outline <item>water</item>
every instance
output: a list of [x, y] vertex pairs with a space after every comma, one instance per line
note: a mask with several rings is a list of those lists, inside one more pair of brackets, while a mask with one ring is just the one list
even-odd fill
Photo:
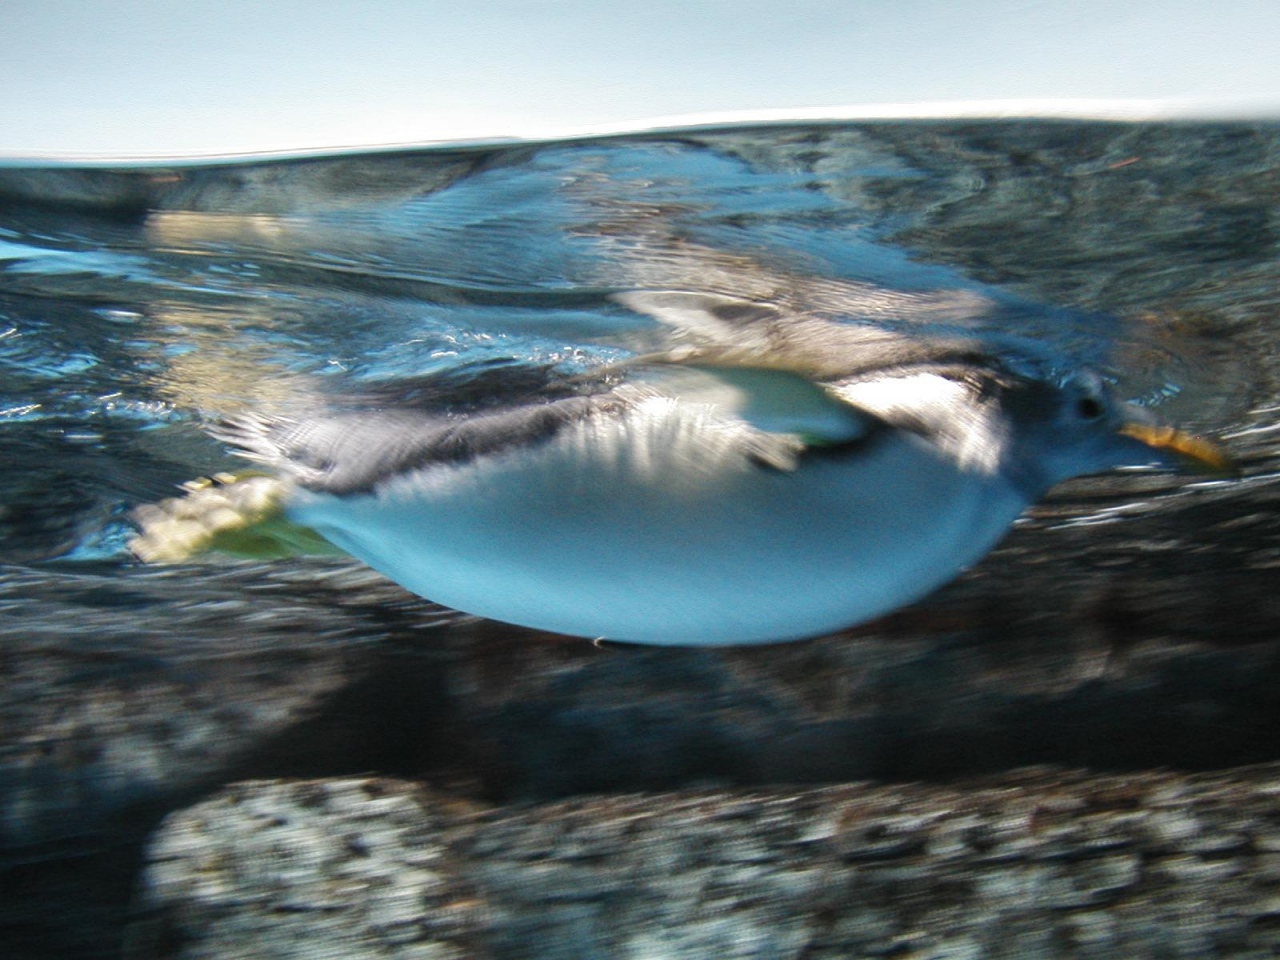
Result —
[[[242, 162], [0, 169], [0, 681], [0, 846], [14, 862], [56, 860], [123, 810], [156, 810], [229, 777], [349, 768], [413, 771], [461, 762], [452, 736], [486, 737], [506, 780], [486, 791], [540, 795], [701, 781], [923, 776], [1039, 761], [1206, 766], [1276, 757], [1271, 646], [1280, 613], [1270, 595], [1280, 554], [1280, 333], [1280, 131], [1268, 126], [961, 121], [730, 130], [476, 149], [400, 151]], [[659, 651], [610, 658], [580, 643], [569, 653], [510, 628], [462, 623], [349, 564], [324, 559], [146, 568], [129, 558], [130, 512], [188, 479], [237, 465], [203, 427], [246, 409], [281, 414], [311, 401], [449, 376], [460, 395], [531, 366], [567, 376], [670, 345], [672, 333], [615, 299], [627, 290], [695, 290], [776, 301], [803, 313], [906, 331], [970, 333], [1062, 372], [1088, 363], [1131, 398], [1188, 430], [1221, 438], [1243, 466], [1240, 481], [1130, 474], [1067, 483], [1026, 518], [996, 557], [959, 585], [941, 615], [928, 605], [887, 644], [863, 638], [737, 655]], [[969, 670], [1022, 739], [1000, 740], [981, 716], [960, 747], [937, 729], [987, 702], [963, 695]], [[899, 724], [903, 750], [877, 725], [880, 754], [865, 746], [869, 711], [891, 708], [897, 690], [924, 719]], [[1143, 648], [1133, 680], [1106, 684], [1114, 638]], [[1086, 610], [1062, 630], [1042, 626], [1049, 610]], [[1132, 739], [1158, 714], [1177, 735]], [[982, 623], [988, 648], [953, 630]], [[287, 736], [317, 710], [329, 725]], [[1249, 640], [1254, 646], [1224, 658], [1213, 651]]]
[[19, 561], [100, 558], [123, 562], [129, 508], [173, 483], [226, 462], [199, 424], [243, 409], [286, 410], [310, 393], [335, 393], [493, 362], [550, 365], [568, 374], [661, 346], [665, 333], [610, 298], [630, 289], [701, 290], [772, 299], [829, 316], [902, 328], [943, 326], [999, 335], [1012, 351], [1036, 350], [1064, 369], [1086, 362], [1099, 368], [1125, 392], [1192, 430], [1231, 436], [1253, 474], [1272, 470], [1271, 392], [1276, 352], [1268, 321], [1274, 286], [1275, 133], [1267, 128], [1020, 122], [767, 129], [474, 150], [371, 153], [304, 159], [123, 169], [0, 170], [0, 422], [8, 449], [0, 556]]

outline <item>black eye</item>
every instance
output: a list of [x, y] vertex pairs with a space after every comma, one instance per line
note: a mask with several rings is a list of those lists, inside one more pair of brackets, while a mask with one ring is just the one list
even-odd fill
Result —
[[1100, 419], [1105, 413], [1104, 405], [1099, 398], [1092, 396], [1085, 396], [1078, 399], [1076, 403], [1076, 415], [1082, 419], [1090, 421]]

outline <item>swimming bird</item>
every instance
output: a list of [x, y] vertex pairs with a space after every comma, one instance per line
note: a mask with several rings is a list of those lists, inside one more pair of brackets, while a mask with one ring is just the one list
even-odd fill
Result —
[[1005, 356], [971, 337], [908, 337], [877, 328], [782, 316], [770, 306], [714, 295], [656, 292], [623, 295], [619, 301], [693, 334], [684, 346], [505, 402], [455, 406], [387, 405], [286, 417], [244, 416], [221, 425], [216, 434], [262, 468], [190, 485], [185, 496], [139, 509], [135, 554], [148, 561], [178, 560], [208, 547], [251, 553], [342, 552], [358, 558], [416, 594], [467, 613], [564, 634], [653, 644], [712, 645], [776, 642], [824, 634], [885, 614], [931, 592], [983, 557], [1029, 505], [1062, 480], [1132, 464], [1228, 471], [1227, 456], [1209, 442], [1157, 424], [1147, 410], [1123, 402], [1091, 371], [1051, 374], [1033, 360]]

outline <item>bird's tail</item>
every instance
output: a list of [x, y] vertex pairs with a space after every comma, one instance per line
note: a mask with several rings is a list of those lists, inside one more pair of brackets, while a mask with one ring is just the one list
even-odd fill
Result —
[[251, 471], [240, 473], [224, 473], [183, 484], [184, 494], [137, 508], [133, 517], [139, 531], [128, 546], [141, 561], [157, 563], [181, 562], [196, 555], [212, 551], [261, 560], [312, 554], [341, 555], [340, 551], [312, 529], [289, 521], [282, 507], [285, 480]]

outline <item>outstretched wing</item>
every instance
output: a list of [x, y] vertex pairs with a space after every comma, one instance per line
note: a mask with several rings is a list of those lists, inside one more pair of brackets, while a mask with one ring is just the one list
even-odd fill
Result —
[[401, 409], [348, 412], [296, 420], [250, 416], [237, 418], [216, 428], [216, 435], [248, 457], [308, 489], [339, 495], [367, 493], [389, 478], [438, 465], [458, 465], [548, 442], [567, 428], [585, 422], [614, 423], [613, 437], [638, 439], [660, 417], [669, 424], [673, 408], [692, 423], [702, 424], [708, 454], [745, 456], [780, 467], [793, 465], [795, 455], [808, 446], [827, 446], [854, 441], [866, 435], [879, 421], [844, 402], [837, 394], [794, 373], [781, 370], [658, 363], [628, 367], [623, 381], [597, 393], [526, 403], [505, 409], [481, 410], [457, 416]]
[[140, 530], [130, 547], [146, 561], [177, 561], [210, 549], [254, 558], [339, 552], [315, 532], [289, 521], [283, 508], [293, 485], [336, 495], [367, 493], [393, 477], [440, 465], [464, 463], [550, 441], [563, 430], [588, 420], [613, 427], [596, 435], [617, 443], [649, 443], [679, 417], [693, 434], [688, 449], [691, 457], [748, 459], [767, 468], [792, 470], [806, 449], [857, 442], [879, 426], [881, 421], [848, 404], [831, 390], [788, 371], [745, 367], [697, 366], [663, 363], [630, 368], [623, 382], [606, 391], [454, 416], [410, 409], [347, 412], [297, 419], [244, 415], [214, 427], [213, 434], [265, 468], [265, 473], [224, 474], [187, 484], [183, 495], [137, 509], [134, 516]]

